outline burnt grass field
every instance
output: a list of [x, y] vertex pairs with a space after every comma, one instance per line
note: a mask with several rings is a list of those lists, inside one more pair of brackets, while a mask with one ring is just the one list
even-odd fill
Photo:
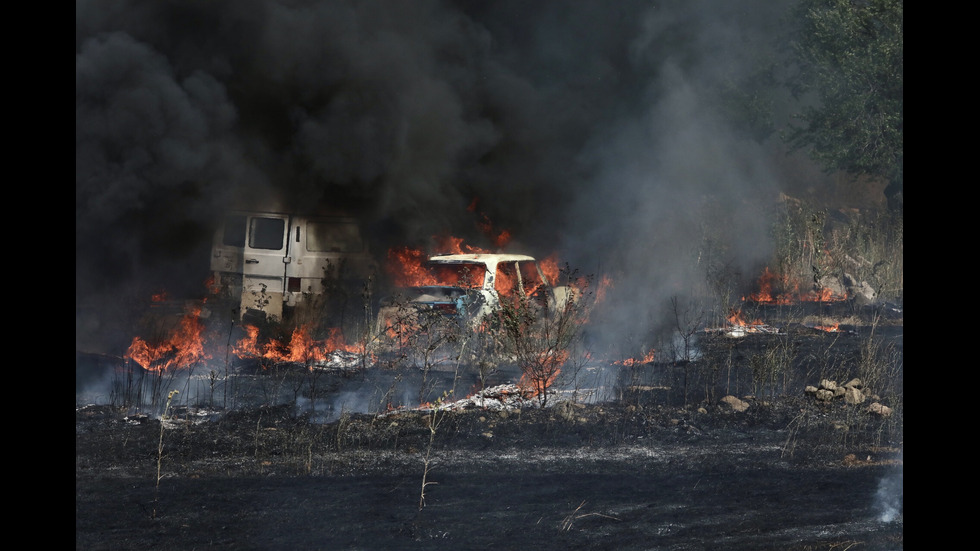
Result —
[[[205, 393], [192, 400], [177, 394], [163, 417], [168, 386], [161, 387], [156, 408], [125, 406], [112, 393], [96, 400], [84, 383], [97, 370], [120, 370], [111, 360], [76, 354], [76, 550], [158, 549], [585, 549], [886, 550], [903, 548], [903, 487], [902, 319], [900, 313], [870, 318], [857, 312], [836, 332], [819, 331], [806, 323], [787, 324], [776, 334], [730, 335], [706, 332], [697, 336], [698, 354], [692, 360], [603, 367], [612, 375], [601, 398], [575, 402], [555, 393], [546, 407], [470, 408], [457, 411], [408, 409], [359, 411], [316, 406], [316, 395], [328, 402], [353, 387], [381, 386], [370, 372], [328, 371], [317, 378], [314, 397], [309, 369], [300, 366], [272, 371], [236, 365], [236, 399], [232, 406]], [[841, 383], [865, 374], [869, 397], [862, 404], [818, 400], [804, 388], [828, 377]], [[749, 406], [739, 412], [720, 399], [733, 395]], [[889, 407], [890, 416], [867, 411], [872, 401]]]

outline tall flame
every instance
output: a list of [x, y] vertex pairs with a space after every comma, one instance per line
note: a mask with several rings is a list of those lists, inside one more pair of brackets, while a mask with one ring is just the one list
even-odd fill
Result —
[[[481, 286], [484, 278], [483, 268], [477, 264], [437, 265], [429, 264], [427, 254], [421, 249], [406, 247], [396, 247], [388, 250], [386, 269], [395, 287], [410, 287], [439, 285], [450, 286], [464, 286], [475, 288]], [[484, 251], [478, 248], [464, 245], [462, 238], [448, 236], [438, 239], [439, 250], [445, 254], [476, 254]]]
[[386, 268], [395, 286], [404, 287], [430, 285], [434, 284], [434, 278], [426, 268], [425, 264], [427, 257], [422, 250], [405, 247], [396, 247], [388, 251]]
[[147, 370], [161, 372], [170, 369], [187, 368], [197, 363], [211, 358], [204, 348], [204, 326], [200, 319], [201, 307], [197, 305], [184, 315], [173, 333], [164, 341], [154, 345], [149, 343], [140, 337], [135, 337], [127, 351], [125, 357], [134, 361]]

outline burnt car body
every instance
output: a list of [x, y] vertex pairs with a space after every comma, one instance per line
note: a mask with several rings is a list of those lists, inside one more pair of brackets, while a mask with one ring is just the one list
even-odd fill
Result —
[[575, 295], [571, 287], [552, 285], [533, 256], [519, 254], [478, 253], [431, 256], [425, 266], [426, 273], [425, 284], [407, 287], [397, 299], [390, 300], [379, 311], [376, 331], [379, 335], [391, 331], [400, 320], [417, 318], [418, 314], [437, 314], [471, 329], [476, 328], [490, 315], [499, 309], [506, 298], [523, 298], [542, 316], [559, 310]]

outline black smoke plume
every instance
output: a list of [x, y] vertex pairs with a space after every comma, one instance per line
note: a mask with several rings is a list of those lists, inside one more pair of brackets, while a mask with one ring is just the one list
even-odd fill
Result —
[[[782, 2], [536, 1], [254, 0], [164, 1], [86, 0], [76, 2], [76, 307], [119, 305], [163, 288], [177, 296], [203, 288], [211, 228], [221, 211], [238, 207], [301, 211], [315, 208], [347, 211], [362, 218], [377, 253], [394, 244], [417, 244], [443, 233], [479, 239], [477, 215], [514, 234], [514, 246], [541, 257], [554, 253], [583, 272], [612, 274], [609, 331], [657, 324], [669, 297], [686, 293], [705, 276], [696, 254], [713, 229], [705, 220], [724, 225], [725, 253], [739, 269], [753, 267], [767, 253], [764, 208], [778, 194], [781, 149], [734, 122], [724, 92], [759, 70], [782, 23]], [[100, 322], [77, 317], [77, 329]]]

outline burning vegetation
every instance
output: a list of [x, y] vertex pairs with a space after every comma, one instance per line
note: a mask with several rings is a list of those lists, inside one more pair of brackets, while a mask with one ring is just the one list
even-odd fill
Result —
[[[823, 92], [853, 89], [806, 78], [811, 58], [778, 59], [801, 69], [802, 81], [772, 83], [772, 30], [812, 26], [773, 7], [778, 3], [606, 3], [356, 2], [110, 2], [76, 3], [76, 532], [77, 548], [421, 549], [426, 548], [560, 548], [893, 549], [901, 547], [903, 229], [900, 211], [884, 213], [877, 201], [837, 201], [842, 187], [870, 197], [901, 183], [901, 39], [861, 49], [896, 63], [897, 86], [863, 86], [861, 92], [897, 89], [897, 150], [837, 147], [836, 135], [814, 144], [898, 163], [898, 174], [816, 176], [820, 169], [775, 139], [786, 115], [802, 110], [803, 137], [819, 126], [817, 104], [865, 106], [881, 102], [837, 101]], [[848, 6], [866, 15], [884, 6], [902, 8], [900, 2], [836, 2], [823, 21], [840, 21]], [[806, 105], [787, 90], [809, 84]], [[793, 36], [796, 54], [806, 54], [807, 36]], [[206, 271], [205, 295], [189, 299]], [[200, 274], [185, 262], [201, 253]], [[889, 24], [853, 26], [888, 32]]]
[[[394, 374], [408, 371], [422, 377], [414, 400], [385, 398], [384, 410], [428, 405], [443, 373], [469, 373], [478, 383], [466, 400], [496, 383], [514, 384], [522, 398], [544, 406], [557, 394], [580, 384], [581, 373], [620, 370], [632, 372], [690, 361], [701, 354], [698, 334], [743, 337], [754, 335], [785, 336], [787, 331], [745, 311], [808, 304], [846, 307], [854, 303], [852, 295], [841, 286], [802, 285], [801, 278], [765, 268], [753, 291], [742, 298], [740, 306], [731, 307], [722, 327], [704, 326], [705, 314], [677, 323], [672, 343], [642, 342], [641, 352], [617, 358], [607, 351], [590, 348], [583, 339], [590, 329], [593, 313], [614, 283], [609, 275], [583, 277], [567, 266], [561, 269], [557, 252], [542, 259], [467, 244], [463, 237], [445, 236], [432, 238], [434, 255], [420, 248], [397, 246], [388, 249], [380, 268], [390, 286], [377, 303], [364, 293], [363, 316], [357, 323], [334, 325], [323, 312], [336, 307], [329, 269], [316, 294], [304, 293], [304, 305], [323, 307], [289, 319], [249, 320], [244, 316], [224, 320], [215, 294], [186, 308], [168, 330], [155, 329], [154, 336], [134, 336], [124, 358], [147, 372], [162, 376], [182, 371], [211, 373], [211, 389], [236, 366], [254, 365], [265, 371], [296, 365], [309, 373], [333, 370], [346, 371], [376, 369]], [[480, 229], [500, 248], [508, 244], [510, 232], [495, 231], [485, 215]], [[841, 322], [823, 319], [806, 324], [812, 331], [842, 333]], [[153, 305], [169, 304], [166, 292], [158, 292], [150, 299]], [[205, 284], [209, 291], [217, 288], [213, 277]]]
[[[206, 345], [204, 336], [205, 328], [200, 316], [202, 307], [198, 306], [193, 308], [182, 317], [173, 331], [160, 342], [152, 344], [140, 336], [135, 336], [126, 353], [126, 358], [132, 360], [148, 371], [163, 372], [169, 370], [185, 369], [211, 359], [210, 348]], [[154, 295], [153, 302], [162, 301], [162, 295]]]
[[[204, 307], [199, 305], [191, 308], [179, 319], [171, 333], [154, 343], [140, 336], [135, 336], [125, 355], [125, 359], [132, 361], [147, 371], [160, 372], [193, 369], [197, 367], [207, 367], [215, 357], [214, 351], [222, 349], [221, 337], [216, 331], [208, 329], [207, 320], [202, 314]], [[327, 362], [334, 353], [341, 352], [360, 355], [365, 354], [364, 344], [347, 344], [340, 328], [329, 328], [325, 339], [313, 339], [310, 326], [293, 327], [288, 339], [269, 338], [264, 340], [260, 337], [260, 327], [244, 323], [241, 328], [245, 335], [228, 347], [228, 352], [239, 360], [260, 359], [263, 365], [279, 362], [295, 363], [313, 366]]]
[[344, 352], [361, 356], [366, 353], [364, 344], [350, 345], [346, 343], [340, 328], [329, 328], [327, 337], [319, 341], [311, 337], [311, 328], [305, 325], [294, 329], [287, 343], [272, 339], [259, 345], [259, 327], [246, 324], [243, 328], [248, 335], [232, 347], [232, 353], [240, 359], [258, 358], [274, 362], [289, 362], [309, 365], [311, 369], [315, 366], [328, 361], [336, 352]]
[[[694, 298], [685, 307], [673, 296], [673, 319], [661, 333], [647, 332], [620, 353], [605, 339], [598, 347], [594, 335], [608, 336], [610, 316], [601, 310], [621, 273], [583, 275], [561, 262], [557, 251], [540, 258], [510, 252], [512, 232], [496, 229], [474, 200], [467, 210], [479, 218], [476, 227], [490, 246], [472, 245], [463, 238], [445, 234], [431, 237], [431, 247], [390, 246], [375, 263], [365, 261], [366, 243], [349, 217], [324, 219], [277, 214], [249, 213], [237, 215], [233, 233], [226, 227], [216, 235], [212, 277], [206, 282], [207, 298], [191, 302], [165, 326], [154, 324], [153, 329], [133, 337], [123, 357], [134, 367], [163, 378], [207, 374], [209, 393], [229, 384], [238, 369], [254, 366], [263, 374], [296, 368], [314, 378], [321, 372], [366, 373], [374, 371], [390, 374], [392, 388], [371, 400], [378, 411], [429, 405], [438, 391], [465, 379], [472, 390], [465, 400], [494, 385], [514, 384], [522, 398], [546, 406], [569, 391], [579, 396], [584, 374], [596, 380], [587, 385], [592, 400], [618, 393], [617, 388], [668, 388], [672, 385], [637, 383], [653, 370], [683, 368], [686, 380], [713, 345], [712, 336], [768, 338], [777, 343], [801, 326], [812, 332], [855, 335], [849, 315], [863, 305], [880, 312], [880, 291], [862, 295], [862, 289], [874, 287], [859, 278], [874, 275], [857, 269], [846, 273], [840, 259], [852, 258], [850, 248], [831, 246], [837, 235], [807, 230], [804, 238], [778, 246], [771, 264], [735, 303], [729, 297], [738, 286], [726, 270], [709, 271], [705, 277], [719, 295]], [[278, 288], [269, 278], [251, 280], [233, 270], [252, 261], [251, 248], [268, 256], [275, 271], [291, 264], [323, 266], [318, 280], [309, 270], [284, 278]], [[356, 257], [359, 266], [372, 266], [373, 272], [355, 271], [362, 279], [342, 280], [345, 261]], [[166, 305], [178, 304], [161, 291], [151, 297], [152, 310], [171, 312]], [[795, 308], [802, 313], [799, 320], [771, 325], [774, 312], [783, 318]], [[717, 382], [707, 381], [704, 392], [707, 400], [716, 392]], [[780, 369], [759, 370], [748, 361], [750, 377]], [[637, 320], [636, 329], [649, 332], [650, 320]], [[410, 378], [414, 392], [394, 390]], [[728, 357], [721, 363], [738, 370], [738, 359]], [[266, 256], [254, 256], [256, 263], [267, 263]], [[653, 299], [639, 293], [636, 303]]]
[[[229, 320], [218, 314], [227, 310], [227, 295], [210, 295], [184, 310], [170, 330], [156, 328], [156, 337], [134, 336], [124, 358], [148, 372], [173, 376], [178, 372], [227, 373], [229, 365], [258, 365], [264, 371], [281, 365], [299, 365], [309, 371], [376, 367], [388, 371], [405, 369], [420, 370], [424, 379], [455, 365], [454, 369], [477, 370], [483, 387], [494, 375], [515, 366], [520, 376], [513, 381], [523, 399], [548, 404], [549, 393], [571, 361], [581, 366], [586, 360], [571, 357], [590, 315], [609, 283], [607, 276], [595, 290], [592, 279], [561, 269], [555, 253], [540, 261], [526, 255], [490, 252], [488, 249], [467, 245], [462, 238], [447, 236], [433, 240], [440, 254], [430, 257], [421, 248], [393, 247], [385, 255], [384, 271], [391, 284], [391, 292], [376, 312], [365, 302], [366, 319], [361, 329], [326, 324], [330, 316], [309, 315], [310, 305], [329, 304], [330, 282], [324, 281], [322, 299], [318, 295], [304, 296], [304, 315], [285, 319], [270, 316], [252, 323], [245, 314], [247, 286], [241, 284], [243, 313]], [[217, 274], [206, 283], [207, 289], [226, 293], [228, 273]], [[509, 231], [493, 234], [496, 245], [505, 246]], [[417, 404], [427, 403], [428, 388], [424, 381], [420, 390]], [[224, 232], [220, 249], [226, 252], [228, 237]], [[163, 294], [154, 297], [154, 303], [167, 303]], [[492, 232], [489, 222], [485, 217], [482, 230]], [[219, 274], [226, 286], [215, 284]]]
[[767, 266], [758, 281], [759, 290], [749, 295], [747, 300], [763, 304], [779, 304], [784, 305], [802, 302], [819, 302], [824, 303], [848, 301], [848, 293], [838, 294], [832, 289], [825, 287], [814, 289], [807, 289], [802, 282], [787, 275], [781, 275], [771, 272]]

